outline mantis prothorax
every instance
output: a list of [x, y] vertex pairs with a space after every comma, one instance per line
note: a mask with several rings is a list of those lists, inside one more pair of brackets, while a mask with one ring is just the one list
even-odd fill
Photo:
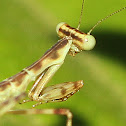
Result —
[[[123, 8], [113, 13], [101, 20], [97, 22], [92, 29], [86, 34], [83, 32], [79, 31], [79, 30], [81, 19], [83, 8], [84, 0], [83, 0], [82, 9], [79, 24], [77, 28], [73, 28], [71, 27], [67, 24], [63, 22], [58, 24], [56, 28], [57, 33], [61, 39], [38, 60], [34, 63], [28, 67], [24, 68], [22, 71], [15, 75], [5, 80], [0, 83], [0, 115], [2, 115], [8, 111], [10, 112], [7, 113], [22, 114], [35, 114], [39, 113], [44, 114], [57, 114], [66, 115], [68, 119], [67, 120], [67, 126], [72, 126], [72, 116], [71, 112], [67, 109], [56, 109], [38, 110], [34, 109], [26, 110], [9, 111], [20, 99], [24, 98], [25, 94], [24, 93], [27, 87], [30, 82], [34, 81], [34, 83], [31, 89], [28, 94], [29, 100], [28, 101], [38, 101], [38, 104], [34, 105], [33, 107], [37, 106], [37, 105], [50, 102], [54, 102], [65, 101], [74, 94], [81, 88], [83, 87], [83, 81], [81, 80], [74, 82], [67, 82], [46, 87], [45, 86], [49, 81], [64, 62], [66, 55], [69, 54], [72, 56], [76, 56], [75, 55], [83, 50], [89, 50], [93, 49], [96, 43], [96, 42], [95, 38], [91, 35], [90, 34], [93, 29], [100, 23], [109, 17], [125, 9], [126, 9], [126, 7]], [[24, 102], [27, 102], [25, 99]]]

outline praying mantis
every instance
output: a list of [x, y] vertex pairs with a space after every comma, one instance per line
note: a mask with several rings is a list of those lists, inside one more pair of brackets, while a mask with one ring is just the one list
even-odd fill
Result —
[[[68, 24], [63, 22], [57, 25], [57, 26], [56, 30], [61, 39], [50, 49], [37, 61], [30, 66], [23, 69], [22, 71], [15, 75], [5, 80], [0, 83], [0, 115], [2, 115], [8, 111], [21, 99], [25, 97], [25, 93], [24, 93], [28, 85], [31, 81], [35, 81], [30, 91], [29, 92], [28, 97], [31, 99], [27, 101], [25, 99], [24, 102], [33, 101], [38, 101], [38, 104], [34, 105], [33, 107], [34, 107], [40, 104], [51, 102], [55, 102], [64, 101], [66, 100], [79, 90], [79, 89], [83, 87], [83, 82], [82, 80], [74, 82], [69, 82], [53, 85], [54, 86], [45, 87], [46, 85], [60, 67], [64, 62], [65, 58], [68, 53], [72, 56], [74, 56], [83, 50], [90, 50], [94, 48], [96, 42], [95, 38], [91, 35], [90, 34], [93, 29], [100, 23], [107, 18], [113, 15], [114, 14], [126, 9], [126, 7], [123, 8], [113, 13], [105, 18], [101, 20], [86, 34], [82, 32], [79, 31], [80, 23], [79, 21], [79, 24], [77, 28], [73, 28], [68, 25]], [[31, 109], [33, 110], [25, 111], [21, 110], [13, 111], [8, 112], [11, 113], [19, 114], [24, 112], [26, 114], [34, 113], [51, 114], [56, 114], [67, 115], [68, 119], [67, 120], [67, 126], [71, 126], [72, 124], [72, 115], [70, 111], [66, 109], [61, 109], [57, 110], [55, 109], [41, 110], [37, 110]]]

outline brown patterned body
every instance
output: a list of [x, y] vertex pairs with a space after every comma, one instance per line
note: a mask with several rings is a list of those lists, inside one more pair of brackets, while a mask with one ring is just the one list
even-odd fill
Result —
[[[25, 91], [28, 85], [31, 81], [35, 81], [35, 80], [37, 77], [39, 75], [47, 68], [55, 64], [57, 64], [63, 61], [64, 61], [66, 55], [69, 50], [71, 43], [70, 44], [68, 40], [71, 38], [65, 39], [67, 38], [65, 38], [57, 42], [50, 50], [49, 50], [37, 61], [17, 74], [1, 82], [0, 83], [0, 102], [7, 100], [10, 97], [17, 96], [21, 94], [21, 93]], [[63, 52], [66, 51], [66, 53]], [[65, 55], [60, 55], [63, 54]]]
[[[81, 37], [85, 36], [85, 34], [67, 25], [65, 25], [59, 29], [59, 34], [62, 39], [60, 40], [50, 49], [38, 60], [31, 65], [23, 69], [22, 71], [15, 75], [1, 82], [0, 83], [0, 115], [2, 115], [11, 109], [19, 100], [25, 96], [24, 93], [27, 87], [30, 82], [34, 81], [34, 83], [28, 94], [29, 100], [23, 100], [24, 102], [33, 101], [38, 101], [38, 103], [32, 106], [34, 107], [41, 104], [51, 102], [58, 102], [65, 101], [79, 90], [79, 89], [83, 87], [83, 82], [82, 80], [74, 82], [67, 82], [50, 86], [46, 87], [45, 86], [53, 76], [63, 63], [68, 52], [73, 56], [82, 50], [81, 44], [83, 44], [83, 40]], [[41, 111], [42, 114], [47, 114], [45, 113], [52, 114], [57, 114], [66, 115], [67, 117], [67, 126], [72, 126], [72, 115], [70, 111], [66, 109], [51, 109], [48, 111]], [[14, 111], [11, 113], [20, 114], [29, 114], [29, 111], [23, 111], [25, 112], [19, 111]], [[36, 112], [35, 110], [33, 113]]]
[[[24, 93], [28, 85], [31, 81], [35, 81], [29, 93], [29, 97], [31, 100], [51, 102], [63, 101], [67, 99], [74, 94], [78, 90], [83, 86], [83, 82], [81, 81], [77, 81], [78, 85], [77, 88], [75, 85], [76, 83], [74, 82], [67, 82], [63, 84], [55, 85], [51, 87], [50, 86], [44, 89], [44, 87], [51, 78], [62, 64], [63, 64], [65, 58], [70, 49], [72, 43], [72, 39], [69, 35], [69, 37], [66, 37], [60, 40], [50, 49], [38, 60], [34, 63], [28, 67], [24, 68], [22, 71], [15, 75], [1, 82], [0, 83], [0, 115], [2, 115], [9, 110], [23, 97], [24, 97], [23, 93]], [[67, 87], [68, 83], [71, 85], [71, 89], [71, 90], [66, 88], [70, 88], [70, 87]], [[54, 91], [57, 91], [58, 93], [56, 97]], [[45, 94], [49, 94], [45, 96]], [[75, 87], [76, 87], [76, 89], [74, 88]], [[37, 97], [36, 95], [37, 92]], [[40, 81], [39, 79], [40, 77]], [[50, 93], [49, 91], [50, 89]]]

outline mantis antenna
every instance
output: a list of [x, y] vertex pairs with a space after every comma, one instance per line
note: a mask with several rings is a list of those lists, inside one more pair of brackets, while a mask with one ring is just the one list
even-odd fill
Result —
[[126, 9], [126, 7], [124, 7], [114, 12], [102, 19], [97, 22], [90, 30], [87, 34], [90, 35], [90, 34], [94, 29], [94, 28], [100, 24], [102, 22], [115, 14], [119, 13], [120, 12], [125, 9]]
[[79, 30], [82, 17], [84, 5], [84, 0], [83, 0], [82, 4], [81, 13], [78, 25], [79, 26], [75, 29]]

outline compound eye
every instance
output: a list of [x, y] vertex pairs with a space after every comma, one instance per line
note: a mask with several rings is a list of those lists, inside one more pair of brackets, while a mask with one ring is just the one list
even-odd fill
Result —
[[84, 37], [84, 41], [83, 50], [89, 50], [93, 49], [96, 43], [96, 42], [95, 38], [91, 35], [87, 35]]
[[59, 32], [59, 28], [60, 29], [62, 25], [67, 24], [64, 22], [59, 23], [56, 27], [56, 31], [58, 35]]

